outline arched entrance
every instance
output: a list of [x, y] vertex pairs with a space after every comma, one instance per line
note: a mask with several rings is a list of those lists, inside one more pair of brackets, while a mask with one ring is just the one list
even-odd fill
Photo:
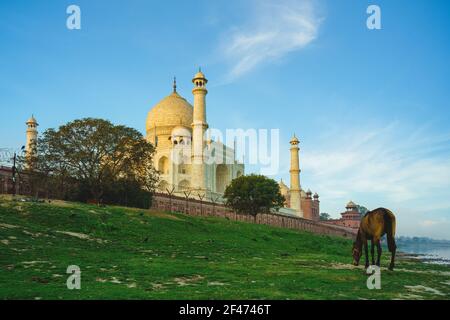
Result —
[[219, 193], [224, 193], [226, 187], [229, 182], [228, 166], [221, 164], [216, 167], [216, 192]]
[[164, 156], [160, 158], [158, 164], [158, 170], [161, 174], [166, 175], [169, 173], [169, 159], [165, 156]]

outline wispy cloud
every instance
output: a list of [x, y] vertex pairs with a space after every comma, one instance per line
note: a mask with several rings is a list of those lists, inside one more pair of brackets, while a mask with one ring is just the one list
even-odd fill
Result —
[[[437, 135], [427, 126], [411, 129], [394, 122], [380, 128], [361, 127], [353, 126], [338, 132], [329, 132], [323, 135], [320, 141], [303, 154], [303, 170], [308, 176], [308, 180], [314, 182], [314, 188], [321, 192], [324, 209], [336, 213], [350, 199], [372, 208], [379, 206], [388, 207], [401, 213], [400, 220], [405, 224], [413, 224], [417, 227], [437, 228], [440, 224], [432, 223], [435, 219], [429, 215], [450, 211], [450, 135]], [[416, 212], [413, 222], [407, 213]]]
[[434, 226], [439, 223], [439, 221], [429, 220], [425, 220], [420, 223], [423, 227], [430, 227]]
[[279, 59], [288, 53], [302, 49], [316, 39], [321, 19], [316, 14], [315, 2], [311, 0], [299, 0], [295, 1], [287, 0], [262, 0], [253, 2], [252, 11], [247, 17], [244, 25], [234, 27], [224, 37], [220, 47], [223, 57], [231, 67], [226, 80], [231, 81], [249, 72], [258, 66]]

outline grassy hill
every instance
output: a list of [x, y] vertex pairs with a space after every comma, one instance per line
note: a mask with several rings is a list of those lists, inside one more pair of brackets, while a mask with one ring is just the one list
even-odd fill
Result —
[[[89, 205], [56, 201], [49, 203], [14, 202], [4, 196], [0, 201], [0, 299], [262, 299], [449, 299], [450, 269], [442, 266], [434, 266], [399, 258], [397, 271], [390, 272], [382, 268], [382, 290], [368, 290], [363, 267], [352, 267], [351, 262], [351, 244], [349, 240], [294, 231], [266, 226], [235, 222], [217, 218], [196, 218], [180, 214], [116, 207], [98, 207]], [[81, 290], [67, 290], [66, 285], [68, 265], [78, 265], [81, 269]], [[383, 267], [388, 265], [388, 254], [383, 256]]]

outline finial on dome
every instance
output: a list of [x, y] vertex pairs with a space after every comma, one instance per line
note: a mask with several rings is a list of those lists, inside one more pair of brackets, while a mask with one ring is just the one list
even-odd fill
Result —
[[198, 71], [195, 75], [193, 81], [202, 79], [203, 81], [204, 79], [206, 84], [207, 80], [205, 76], [202, 71], [201, 66], [200, 68], [199, 66]]
[[290, 142], [291, 145], [298, 145], [299, 143], [299, 141], [295, 134], [295, 132]]
[[176, 77], [174, 77], [173, 84], [173, 92], [176, 93], [177, 91], [176, 92], [177, 86], [176, 81]]
[[31, 118], [28, 119], [26, 123], [27, 125], [32, 124], [38, 125], [36, 120], [34, 116], [34, 114], [32, 114]]

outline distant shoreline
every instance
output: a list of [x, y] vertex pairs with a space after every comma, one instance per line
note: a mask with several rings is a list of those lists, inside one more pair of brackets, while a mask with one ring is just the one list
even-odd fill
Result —
[[424, 263], [441, 265], [448, 266], [450, 267], [450, 259], [445, 258], [435, 254], [417, 253], [407, 252], [402, 250], [399, 253], [402, 257], [412, 259], [419, 260]]

